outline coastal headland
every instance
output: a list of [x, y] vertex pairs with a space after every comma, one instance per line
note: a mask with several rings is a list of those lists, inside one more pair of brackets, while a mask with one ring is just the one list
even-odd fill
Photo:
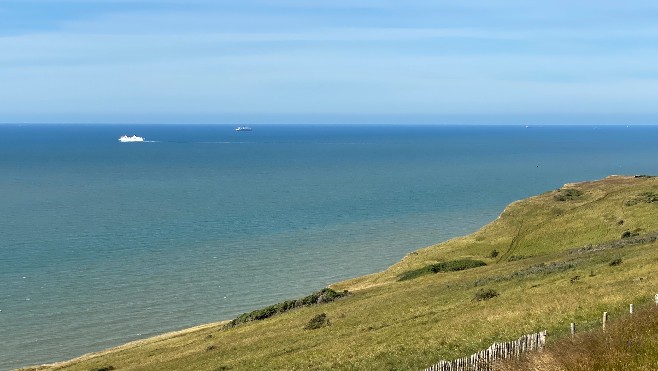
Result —
[[650, 176], [611, 176], [601, 180], [569, 184], [511, 204], [492, 222], [471, 235], [456, 238], [409, 253], [404, 259], [382, 272], [337, 283], [331, 286], [332, 291], [348, 294], [329, 302], [318, 300], [310, 305], [280, 304], [262, 312], [269, 315], [228, 326], [225, 321], [143, 340], [57, 364], [25, 368], [31, 370], [231, 370], [278, 369], [422, 369], [442, 360], [458, 358], [488, 347], [491, 343], [515, 339], [524, 334], [547, 330], [549, 344], [569, 335], [569, 323], [577, 323], [581, 331], [600, 327], [601, 312], [608, 312], [612, 321], [623, 316], [631, 302], [639, 308], [651, 305], [658, 288], [658, 179]]

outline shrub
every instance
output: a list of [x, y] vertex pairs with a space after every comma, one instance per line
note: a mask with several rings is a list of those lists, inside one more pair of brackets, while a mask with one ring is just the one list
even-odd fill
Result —
[[404, 272], [398, 276], [398, 281], [403, 281], [413, 279], [423, 275], [431, 273], [429, 269], [429, 265], [421, 268]]
[[475, 295], [473, 300], [478, 301], [483, 301], [491, 299], [495, 297], [499, 296], [499, 294], [496, 290], [492, 289], [480, 289]]
[[582, 191], [575, 189], [572, 188], [568, 189], [559, 189], [557, 190], [558, 194], [554, 195], [554, 199], [561, 202], [574, 200], [579, 198], [583, 195]]
[[316, 329], [330, 325], [330, 323], [327, 317], [326, 313], [322, 313], [313, 317], [304, 327], [304, 329], [309, 330]]
[[640, 234], [636, 232], [626, 231], [622, 233], [621, 237], [622, 239], [627, 238], [634, 237], [639, 235]]
[[243, 323], [265, 319], [280, 313], [283, 313], [296, 308], [331, 302], [339, 298], [349, 295], [349, 291], [338, 292], [328, 287], [304, 297], [296, 300], [289, 300], [279, 303], [247, 313], [242, 314], [225, 325], [225, 328], [231, 328]]
[[623, 261], [622, 258], [617, 258], [613, 260], [609, 263], [609, 266], [616, 266], [620, 265]]
[[438, 263], [430, 265], [417, 269], [405, 272], [398, 276], [398, 281], [402, 281], [416, 278], [423, 275], [431, 273], [450, 272], [459, 271], [487, 265], [484, 261], [469, 259], [462, 259], [451, 261]]
[[499, 252], [498, 251], [494, 249], [494, 251], [493, 249], [489, 255], [490, 258], [496, 258], [499, 254]]
[[453, 261], [438, 263], [430, 266], [430, 269], [433, 273], [446, 272], [460, 271], [472, 268], [474, 268], [487, 265], [483, 261], [468, 259], [462, 259]]
[[93, 368], [88, 371], [111, 371], [116, 369], [113, 366], [109, 365], [109, 366], [94, 368]]
[[635, 205], [639, 203], [651, 203], [658, 202], [658, 195], [653, 192], [644, 192], [639, 194], [635, 197], [629, 200], [628, 200], [623, 204], [626, 206], [631, 206]]

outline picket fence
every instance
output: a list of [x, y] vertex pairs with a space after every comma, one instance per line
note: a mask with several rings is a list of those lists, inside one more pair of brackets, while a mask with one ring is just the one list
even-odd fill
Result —
[[547, 332], [543, 331], [538, 333], [524, 335], [517, 340], [503, 343], [495, 343], [487, 349], [478, 352], [470, 356], [450, 361], [442, 361], [430, 367], [425, 369], [425, 371], [489, 371], [493, 370], [493, 363], [498, 360], [507, 359], [513, 357], [517, 357], [522, 353], [533, 350], [540, 350], [544, 348], [546, 339]]

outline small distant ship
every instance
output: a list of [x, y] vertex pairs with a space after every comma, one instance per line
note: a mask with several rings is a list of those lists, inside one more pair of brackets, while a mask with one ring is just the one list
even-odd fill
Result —
[[235, 129], [235, 131], [252, 131], [252, 128], [247, 126], [240, 126]]
[[145, 138], [134, 135], [131, 136], [123, 135], [118, 140], [123, 143], [128, 142], [143, 142]]

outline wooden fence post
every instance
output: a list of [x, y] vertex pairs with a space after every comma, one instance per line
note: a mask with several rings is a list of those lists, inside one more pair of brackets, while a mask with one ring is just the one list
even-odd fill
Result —
[[571, 323], [570, 326], [570, 330], [572, 337], [574, 336], [576, 331], [576, 327], [575, 323]]
[[603, 312], [602, 324], [602, 328], [604, 332], [606, 329], [606, 325], [608, 318], [608, 312]]
[[634, 312], [634, 304], [630, 304], [629, 309], [630, 314], [633, 314]]

